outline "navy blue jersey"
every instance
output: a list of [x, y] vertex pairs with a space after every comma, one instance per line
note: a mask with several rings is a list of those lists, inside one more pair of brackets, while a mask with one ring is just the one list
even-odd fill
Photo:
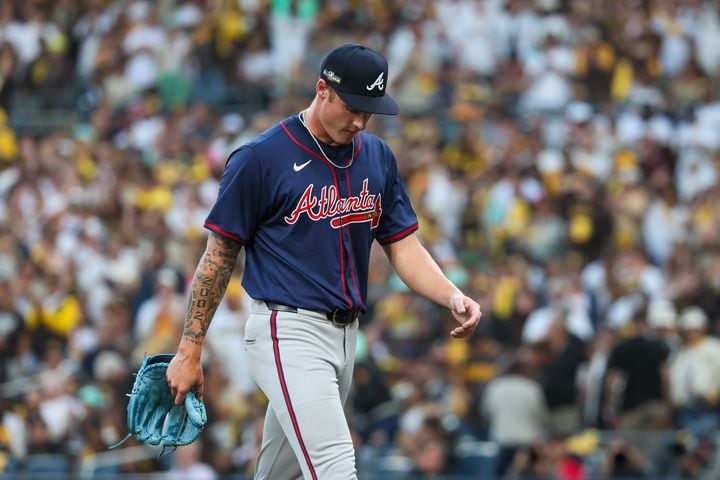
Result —
[[318, 311], [358, 308], [365, 312], [370, 249], [374, 238], [383, 245], [405, 238], [418, 229], [417, 219], [398, 171], [396, 161], [389, 147], [376, 136], [366, 132], [357, 133], [353, 145], [334, 147], [322, 144], [324, 151], [336, 165], [347, 165], [354, 158], [349, 168], [336, 168], [324, 158], [308, 132], [295, 114], [263, 133], [230, 154], [221, 182], [217, 200], [206, 220], [205, 227], [222, 236], [243, 244], [247, 253], [242, 285], [251, 297]]

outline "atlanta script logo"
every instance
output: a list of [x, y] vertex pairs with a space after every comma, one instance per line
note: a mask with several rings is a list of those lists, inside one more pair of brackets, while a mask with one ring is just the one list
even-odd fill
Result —
[[331, 217], [330, 224], [335, 229], [353, 223], [369, 222], [371, 229], [377, 227], [382, 213], [380, 194], [372, 195], [368, 193], [368, 178], [363, 181], [360, 195], [340, 198], [338, 190], [335, 185], [323, 186], [320, 190], [320, 196], [313, 195], [314, 185], [310, 184], [301, 196], [296, 206], [289, 216], [283, 217], [287, 224], [295, 224], [304, 213], [313, 221], [318, 221]]

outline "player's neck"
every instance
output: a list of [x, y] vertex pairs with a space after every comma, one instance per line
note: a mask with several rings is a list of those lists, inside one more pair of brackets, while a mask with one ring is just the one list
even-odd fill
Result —
[[330, 146], [339, 146], [330, 136], [322, 125], [318, 116], [315, 106], [315, 101], [302, 113], [305, 123], [307, 127], [315, 137], [318, 140]]

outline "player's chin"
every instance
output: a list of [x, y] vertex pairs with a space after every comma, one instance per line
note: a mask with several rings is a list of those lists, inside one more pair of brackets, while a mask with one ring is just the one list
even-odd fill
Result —
[[345, 130], [338, 132], [336, 140], [338, 144], [345, 145], [349, 144], [353, 141], [353, 137], [356, 135], [357, 131], [349, 130]]

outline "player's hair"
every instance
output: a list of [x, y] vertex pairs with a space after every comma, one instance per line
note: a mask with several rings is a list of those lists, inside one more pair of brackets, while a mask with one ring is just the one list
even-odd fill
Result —
[[334, 99], [337, 95], [337, 94], [334, 88], [330, 87], [328, 87], [329, 94], [328, 95], [328, 101], [334, 101]]

